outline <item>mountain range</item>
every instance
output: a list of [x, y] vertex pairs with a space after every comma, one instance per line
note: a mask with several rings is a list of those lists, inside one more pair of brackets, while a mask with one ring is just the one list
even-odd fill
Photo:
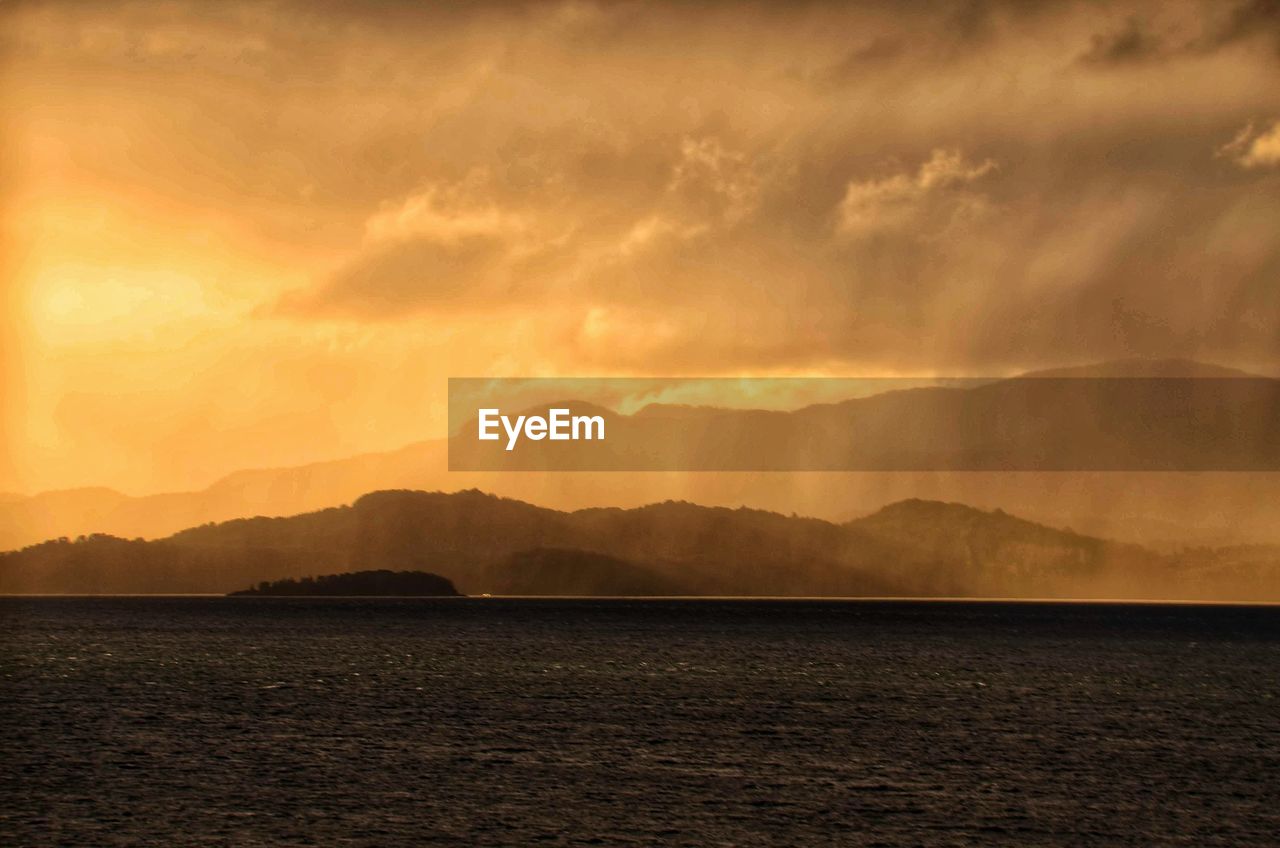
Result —
[[[451, 470], [592, 471], [995, 471], [1121, 471], [1280, 471], [1280, 380], [1192, 363], [1143, 363], [1124, 369], [1113, 363], [1095, 368], [1040, 372], [997, 381], [965, 380], [953, 385], [923, 385], [787, 410], [648, 405], [630, 416], [572, 399], [551, 399], [511, 414], [512, 420], [548, 419], [552, 408], [599, 419], [608, 438], [589, 441], [524, 440], [516, 449], [513, 441], [477, 439], [475, 423], [466, 424], [449, 440]], [[478, 403], [498, 407], [503, 383], [494, 382], [498, 396]]]
[[744, 508], [728, 509], [669, 501], [632, 509], [594, 508], [564, 512], [470, 490], [461, 492], [381, 491], [363, 496], [350, 505], [283, 518], [251, 518], [194, 527], [156, 541], [129, 540], [103, 535], [54, 540], [0, 555], [0, 593], [223, 593], [266, 581], [369, 569], [420, 570], [443, 576], [467, 594], [586, 595], [819, 596], [1150, 598], [1213, 600], [1280, 600], [1280, 547], [1190, 548], [1173, 555], [1041, 525], [998, 511], [985, 511], [959, 504], [917, 500], [902, 501], [855, 520], [839, 523]]
[[[103, 533], [129, 538], [160, 538], [190, 526], [253, 515], [286, 516], [353, 501], [364, 493], [384, 489], [456, 490], [474, 487], [564, 511], [604, 504], [632, 507], [673, 498], [711, 505], [803, 513], [838, 523], [898, 500], [914, 498], [965, 502], [982, 509], [1013, 509], [1033, 520], [1174, 552], [1188, 545], [1267, 544], [1280, 542], [1280, 521], [1272, 504], [1280, 503], [1280, 474], [1263, 471], [946, 471], [705, 472], [643, 471], [619, 473], [586, 471], [567, 474], [449, 470], [447, 440], [436, 438], [382, 453], [371, 453], [296, 467], [238, 471], [201, 490], [132, 496], [101, 487], [0, 497], [0, 551], [54, 538]], [[983, 402], [987, 419], [1016, 421], [1037, 381], [1082, 378], [1204, 378], [1215, 387], [1238, 378], [1241, 386], [1258, 385], [1271, 398], [1280, 382], [1229, 369], [1181, 360], [1129, 360], [1079, 368], [1044, 371], [987, 383], [964, 394]], [[908, 421], [918, 434], [947, 429], [937, 422], [954, 420], [955, 410], [939, 418], [921, 411], [956, 392], [900, 392], [769, 415], [784, 424], [790, 419], [818, 418], [833, 422], [820, 428], [847, 442], [855, 432], [864, 450], [875, 441], [866, 437], [867, 427], [891, 435]], [[653, 405], [631, 416], [637, 421], [730, 418], [759, 414], [711, 408]], [[1272, 453], [1280, 447], [1273, 415], [1261, 414], [1252, 445]], [[1150, 431], [1139, 430], [1129, 435], [1128, 446], [1150, 441]], [[1200, 431], [1201, 446], [1217, 430], [1208, 425]], [[1116, 451], [1094, 441], [1099, 457]], [[1160, 396], [1157, 401], [1181, 403], [1177, 397]], [[1065, 413], [1052, 419], [1075, 420]]]

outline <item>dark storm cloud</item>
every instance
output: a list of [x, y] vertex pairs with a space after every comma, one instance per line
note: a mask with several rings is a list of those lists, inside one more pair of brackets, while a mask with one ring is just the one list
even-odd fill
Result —
[[1267, 45], [1280, 57], [1280, 0], [1246, 0], [1236, 4], [1206, 4], [1198, 8], [1198, 14], [1191, 17], [1160, 14], [1168, 11], [1159, 7], [1149, 8], [1130, 17], [1122, 25], [1092, 35], [1089, 49], [1079, 56], [1083, 63], [1103, 66], [1149, 60], [1175, 60], [1211, 54], [1221, 49], [1256, 43]]
[[1224, 21], [1213, 28], [1202, 41], [1203, 46], [1210, 49], [1232, 44], [1242, 40], [1261, 35], [1269, 39], [1280, 53], [1280, 0], [1245, 0], [1232, 8]]
[[1139, 61], [1163, 55], [1167, 47], [1160, 38], [1149, 31], [1143, 23], [1136, 19], [1129, 19], [1120, 29], [1113, 32], [1093, 36], [1090, 49], [1081, 56], [1081, 61], [1093, 64], [1112, 64]]

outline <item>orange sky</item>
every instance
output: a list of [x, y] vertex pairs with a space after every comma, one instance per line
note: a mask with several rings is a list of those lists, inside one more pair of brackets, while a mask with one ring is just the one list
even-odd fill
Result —
[[442, 433], [448, 376], [995, 373], [1128, 356], [1186, 356], [1273, 373], [1280, 358], [1280, 21], [1273, 2], [1009, 3], [922, 4], [469, 4], [463, 12], [392, 3], [14, 3], [0, 11], [1, 205], [0, 492], [102, 484], [133, 492], [199, 487], [236, 468], [285, 465], [388, 448]]

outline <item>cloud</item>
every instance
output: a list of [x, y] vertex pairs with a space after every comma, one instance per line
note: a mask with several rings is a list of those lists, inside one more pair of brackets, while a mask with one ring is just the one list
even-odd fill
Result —
[[[539, 193], [519, 191], [484, 167], [453, 183], [432, 183], [402, 199], [384, 203], [364, 221], [362, 245], [311, 288], [286, 292], [267, 313], [301, 319], [391, 320], [462, 311], [524, 305], [534, 297], [551, 293], [600, 300], [625, 300], [652, 295], [662, 280], [681, 272], [679, 257], [698, 251], [714, 253], [725, 232], [748, 222], [758, 209], [766, 180], [752, 156], [726, 145], [715, 134], [664, 139], [658, 155], [664, 167], [629, 202], [582, 192], [573, 185], [583, 183], [582, 163], [571, 163], [539, 179]], [[654, 282], [637, 287], [635, 280], [643, 267], [655, 273]], [[700, 239], [696, 247], [680, 244]]]
[[854, 83], [882, 70], [884, 66], [904, 56], [908, 48], [908, 42], [902, 38], [878, 35], [848, 53], [838, 61], [830, 66], [822, 69], [816, 74], [816, 80], [820, 85], [828, 87], [840, 87]]
[[[42, 348], [23, 325], [5, 338], [5, 360], [23, 362], [22, 426], [77, 463], [112, 454], [104, 445], [82, 448], [47, 425], [61, 397], [77, 390], [130, 396], [130, 383], [168, 383], [178, 410], [185, 384], [159, 366], [198, 373], [230, 360], [212, 395], [228, 399], [249, 363], [298, 356], [297, 372], [323, 383], [341, 364], [349, 386], [363, 387], [376, 372], [392, 380], [343, 409], [284, 376], [269, 384], [283, 417], [314, 404], [340, 419], [350, 447], [392, 445], [422, 423], [402, 407], [447, 373], [991, 372], [1133, 355], [1186, 355], [1248, 366], [1280, 361], [1280, 197], [1243, 176], [1276, 174], [1274, 119], [1280, 112], [1273, 0], [1028, 3], [1023, 0], [774, 4], [539, 4], [275, 3], [0, 2], [0, 86], [6, 107], [0, 164], [9, 262], [0, 290], [19, 293], [12, 323], [65, 287], [98, 286], [108, 264], [128, 275], [164, 267], [191, 279], [200, 307], [178, 332], [145, 311], [134, 316], [137, 358], [121, 359], [120, 343], [84, 336], [72, 354]], [[90, 431], [108, 411], [68, 405], [66, 434]], [[70, 226], [67, 209], [108, 207], [121, 214]], [[144, 446], [130, 442], [115, 455], [121, 468], [147, 466]], [[114, 413], [124, 433], [138, 411], [123, 401]], [[194, 337], [204, 346], [175, 361]]]
[[297, 317], [379, 319], [411, 317], [427, 309], [451, 312], [461, 305], [477, 304], [511, 295], [502, 288], [509, 278], [504, 272], [505, 252], [501, 241], [481, 236], [472, 236], [445, 243], [432, 240], [416, 239], [380, 245], [338, 268], [318, 288], [288, 291], [278, 299], [272, 310], [274, 314]]
[[1119, 30], [1092, 35], [1090, 48], [1079, 58], [1084, 64], [1109, 65], [1137, 62], [1164, 55], [1168, 49], [1164, 40], [1152, 33], [1143, 22], [1135, 18], [1129, 18]]
[[754, 212], [759, 201], [761, 179], [744, 153], [727, 149], [717, 137], [681, 139], [680, 155], [667, 190], [690, 206], [695, 214], [729, 224], [737, 223]]
[[554, 220], [544, 214], [542, 221], [510, 198], [503, 198], [486, 169], [474, 169], [460, 181], [431, 183], [401, 200], [384, 203], [364, 221], [362, 244], [352, 255], [322, 276], [318, 286], [287, 291], [264, 313], [283, 317], [361, 320], [396, 320], [416, 317], [425, 312], [453, 314], [460, 310], [520, 304], [537, 289], [539, 264], [560, 250], [570, 233], [553, 233]]
[[1248, 123], [1228, 142], [1216, 150], [1217, 158], [1226, 158], [1247, 169], [1280, 166], [1280, 120], [1276, 120], [1268, 129], [1257, 130], [1253, 122]]
[[378, 242], [414, 239], [446, 244], [477, 237], [502, 238], [518, 237], [530, 227], [525, 216], [492, 203], [478, 202], [467, 198], [459, 188], [432, 185], [398, 203], [387, 206], [366, 220], [365, 231], [369, 241]]
[[837, 231], [842, 235], [857, 238], [911, 230], [922, 234], [929, 228], [943, 226], [960, 216], [978, 209], [983, 201], [980, 196], [963, 188], [996, 170], [996, 163], [989, 159], [976, 163], [970, 162], [957, 150], [936, 149], [915, 173], [899, 173], [884, 178], [849, 182], [838, 208]]
[[1213, 21], [1206, 29], [1198, 45], [1203, 49], [1214, 49], [1259, 36], [1268, 36], [1276, 50], [1280, 52], [1280, 0], [1244, 0], [1232, 7], [1225, 17]]
[[1280, 51], [1280, 0], [1244, 0], [1233, 5], [1213, 4], [1189, 11], [1187, 5], [1174, 3], [1165, 6], [1145, 7], [1138, 3], [1140, 11], [1128, 16], [1122, 25], [1090, 36], [1090, 48], [1078, 57], [1081, 65], [1120, 66], [1152, 61], [1193, 60], [1210, 57], [1225, 49], [1265, 41], [1270, 42], [1273, 60]]

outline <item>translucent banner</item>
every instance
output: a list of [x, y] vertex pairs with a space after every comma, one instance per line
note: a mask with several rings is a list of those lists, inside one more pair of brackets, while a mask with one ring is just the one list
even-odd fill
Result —
[[449, 467], [456, 471], [1138, 471], [1280, 471], [1280, 380], [1256, 377], [1076, 377], [1028, 376], [1009, 379], [822, 378], [696, 379], [597, 378], [451, 379], [449, 385]]

